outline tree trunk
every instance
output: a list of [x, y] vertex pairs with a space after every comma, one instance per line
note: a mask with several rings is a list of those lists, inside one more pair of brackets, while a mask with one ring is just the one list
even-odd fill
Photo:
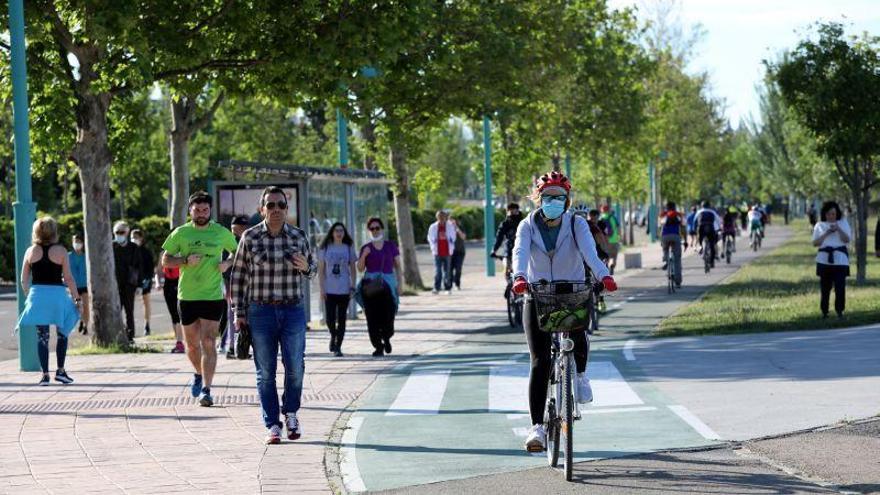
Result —
[[[869, 190], [860, 187], [853, 195], [853, 199], [855, 204], [856, 230], [855, 234], [856, 262], [856, 284], [863, 284], [866, 280], [867, 247], [868, 227], [867, 223], [868, 211]], [[864, 182], [864, 177], [859, 179]]]
[[115, 268], [111, 236], [109, 173], [112, 157], [108, 144], [107, 125], [106, 117], [110, 99], [109, 94], [95, 95], [80, 95], [77, 107], [77, 138], [72, 154], [72, 159], [78, 166], [82, 188], [87, 266], [89, 280], [92, 335], [98, 345], [105, 346], [115, 344], [126, 346], [128, 341], [122, 318], [115, 274]]
[[390, 144], [390, 159], [395, 175], [394, 198], [398, 238], [400, 245], [404, 284], [421, 291], [424, 287], [422, 282], [418, 264], [410, 204], [409, 183], [408, 171], [406, 165], [406, 153], [399, 141], [392, 137]]
[[551, 154], [552, 168], [553, 171], [561, 171], [561, 155], [558, 149], [557, 149]]
[[188, 206], [189, 188], [189, 154], [190, 124], [191, 100], [183, 97], [171, 98], [172, 127], [170, 133], [170, 151], [172, 183], [170, 220], [172, 230], [186, 223]]

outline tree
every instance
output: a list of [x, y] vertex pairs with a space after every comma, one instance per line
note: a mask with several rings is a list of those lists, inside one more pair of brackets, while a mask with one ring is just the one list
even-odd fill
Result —
[[876, 37], [845, 40], [843, 26], [837, 23], [827, 23], [818, 26], [819, 40], [806, 39], [800, 42], [789, 58], [769, 66], [784, 100], [794, 111], [803, 125], [810, 130], [816, 140], [818, 150], [832, 162], [848, 189], [856, 211], [856, 241], [857, 283], [865, 282], [867, 257], [868, 205], [871, 187], [877, 183], [876, 161], [880, 150], [877, 131], [880, 126], [880, 58], [878, 54]]
[[77, 166], [82, 189], [90, 282], [94, 335], [100, 345], [127, 344], [117, 292], [113, 284], [114, 271], [110, 230], [110, 170], [114, 156], [111, 135], [113, 127], [123, 128], [129, 124], [119, 105], [134, 93], [151, 88], [156, 81], [166, 81], [179, 86], [188, 77], [197, 80], [206, 72], [223, 73], [265, 64], [273, 57], [296, 61], [298, 53], [288, 47], [301, 47], [310, 41], [312, 31], [301, 29], [312, 19], [321, 19], [319, 11], [279, 0], [181, 2], [166, 0], [133, 3], [92, 0], [63, 2], [36, 0], [25, 5], [28, 25], [30, 81], [35, 149], [46, 148], [68, 157]]

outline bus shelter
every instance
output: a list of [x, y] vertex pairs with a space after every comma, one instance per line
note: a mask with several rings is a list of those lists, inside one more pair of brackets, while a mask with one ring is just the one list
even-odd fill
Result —
[[[213, 210], [216, 221], [228, 228], [234, 216], [247, 216], [252, 226], [262, 221], [259, 211], [261, 191], [266, 187], [272, 185], [282, 188], [288, 197], [289, 209], [289, 223], [303, 229], [308, 235], [313, 250], [321, 243], [332, 225], [338, 221], [346, 225], [354, 240], [356, 249], [367, 242], [366, 220], [372, 216], [380, 217], [387, 223], [392, 197], [389, 190], [390, 181], [381, 172], [367, 170], [315, 167], [286, 164], [227, 160], [219, 163], [223, 179], [210, 181], [209, 189], [215, 199], [216, 206]], [[311, 320], [321, 320], [323, 308], [320, 302], [318, 283], [316, 279], [309, 283], [305, 304]]]

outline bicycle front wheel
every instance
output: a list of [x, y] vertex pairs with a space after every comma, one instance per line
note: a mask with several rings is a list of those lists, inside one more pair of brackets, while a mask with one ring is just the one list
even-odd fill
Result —
[[512, 328], [516, 326], [516, 317], [515, 313], [517, 304], [515, 300], [515, 296], [512, 290], [510, 290], [507, 299], [507, 313], [509, 324]]
[[563, 411], [561, 422], [564, 450], [563, 466], [565, 474], [566, 481], [572, 481], [573, 461], [573, 447], [574, 399], [573, 394], [574, 364], [573, 355], [569, 354], [566, 357], [566, 363], [563, 374]]
[[557, 413], [557, 403], [558, 397], [556, 393], [557, 388], [557, 384], [551, 376], [548, 386], [548, 399], [546, 404], [545, 421], [546, 447], [546, 452], [549, 466], [555, 468], [558, 464], [560, 445], [559, 439], [560, 435], [559, 420]]

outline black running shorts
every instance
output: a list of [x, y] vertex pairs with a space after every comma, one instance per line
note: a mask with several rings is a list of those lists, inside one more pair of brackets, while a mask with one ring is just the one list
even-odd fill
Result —
[[226, 312], [227, 305], [226, 300], [222, 300], [179, 301], [180, 316], [182, 325], [191, 325], [199, 319], [215, 321], [219, 322], [224, 312]]

